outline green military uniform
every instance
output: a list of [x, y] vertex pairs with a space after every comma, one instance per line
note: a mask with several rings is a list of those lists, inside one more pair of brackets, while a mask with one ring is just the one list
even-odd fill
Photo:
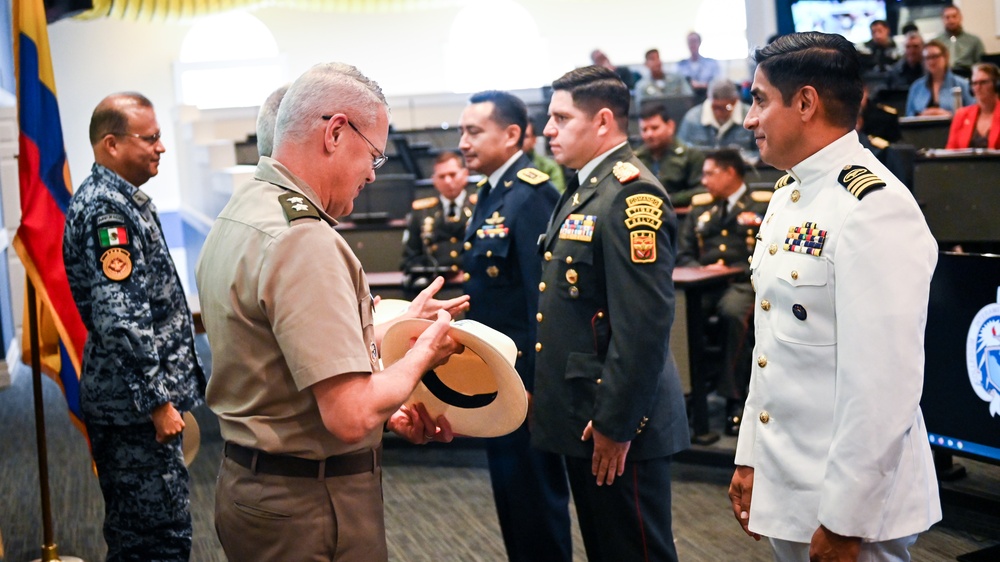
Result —
[[723, 368], [716, 385], [717, 392], [728, 399], [726, 432], [735, 435], [740, 422], [742, 405], [747, 393], [750, 375], [752, 348], [752, 333], [750, 329], [754, 303], [754, 293], [749, 281], [749, 259], [753, 252], [759, 227], [766, 213], [771, 191], [746, 191], [731, 205], [728, 200], [716, 201], [707, 192], [693, 197], [691, 210], [681, 227], [678, 246], [678, 266], [701, 266], [719, 263], [744, 268], [748, 274], [743, 281], [733, 283], [723, 289], [703, 295], [702, 305], [705, 315], [718, 314], [723, 336]]
[[689, 205], [693, 195], [705, 191], [701, 184], [702, 168], [705, 158], [704, 154], [699, 150], [688, 146], [682, 142], [675, 139], [661, 157], [657, 158], [644, 146], [637, 149], [635, 155], [657, 178], [666, 190], [674, 207], [684, 207]]
[[412, 284], [417, 278], [460, 269], [460, 258], [466, 226], [474, 207], [475, 195], [469, 193], [462, 203], [453, 210], [445, 208], [438, 196], [424, 198], [413, 201], [411, 213], [407, 216], [407, 227], [403, 235], [403, 260], [400, 268], [407, 274], [407, 280]]
[[549, 181], [561, 195], [566, 190], [566, 184], [562, 167], [552, 159], [533, 151], [528, 154], [535, 168], [549, 176]]

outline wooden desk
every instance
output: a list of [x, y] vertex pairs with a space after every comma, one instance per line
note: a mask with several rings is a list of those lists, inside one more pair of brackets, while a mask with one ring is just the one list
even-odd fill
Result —
[[[704, 320], [701, 301], [704, 292], [728, 284], [732, 279], [747, 275], [742, 268], [732, 267], [710, 269], [699, 267], [675, 267], [673, 274], [674, 287], [682, 294], [677, 295], [679, 304], [674, 311], [684, 308], [686, 347], [691, 390], [690, 395], [693, 423], [692, 443], [707, 445], [719, 440], [719, 435], [709, 430], [707, 398], [707, 385], [703, 354], [704, 336]], [[671, 339], [672, 343], [675, 335], [680, 335], [676, 329], [672, 329]], [[679, 315], [677, 312], [674, 323], [676, 328]]]

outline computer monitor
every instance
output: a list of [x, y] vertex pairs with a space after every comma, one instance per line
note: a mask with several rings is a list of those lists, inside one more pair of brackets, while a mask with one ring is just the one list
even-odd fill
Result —
[[932, 446], [950, 453], [1000, 465], [1000, 256], [946, 253], [942, 251], [931, 284], [925, 340], [925, 376], [921, 406]]
[[354, 202], [353, 212], [345, 219], [351, 222], [358, 223], [387, 222], [404, 218], [411, 208], [416, 180], [412, 174], [376, 174], [376, 181], [364, 187]]
[[1000, 153], [976, 149], [959, 151], [928, 151], [916, 158], [913, 174], [913, 188], [914, 196], [923, 211], [928, 224], [939, 244], [979, 243], [994, 244], [1000, 242], [1000, 221], [996, 221], [996, 186], [993, 178], [1000, 177]]
[[799, 0], [790, 5], [795, 32], [816, 31], [841, 34], [853, 43], [863, 43], [871, 38], [870, 23], [876, 20], [887, 20], [886, 3], [882, 0]]

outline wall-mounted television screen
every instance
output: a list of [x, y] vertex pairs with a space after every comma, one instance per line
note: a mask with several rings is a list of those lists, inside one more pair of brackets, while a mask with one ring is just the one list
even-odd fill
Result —
[[886, 20], [886, 7], [883, 0], [799, 0], [791, 5], [795, 32], [816, 31], [840, 34], [855, 43], [862, 43], [871, 39], [870, 25], [873, 20]]

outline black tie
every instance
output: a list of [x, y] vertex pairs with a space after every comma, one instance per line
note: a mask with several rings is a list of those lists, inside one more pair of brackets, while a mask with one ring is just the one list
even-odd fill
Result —
[[449, 200], [447, 204], [447, 218], [454, 218], [456, 213], [456, 204], [453, 200]]
[[481, 186], [478, 193], [477, 199], [473, 213], [472, 219], [467, 226], [467, 234], [480, 226], [485, 217], [487, 201], [491, 191], [491, 186], [488, 181]]
[[724, 200], [719, 202], [719, 215], [720, 219], [724, 221], [727, 217], [728, 213], [728, 200]]

